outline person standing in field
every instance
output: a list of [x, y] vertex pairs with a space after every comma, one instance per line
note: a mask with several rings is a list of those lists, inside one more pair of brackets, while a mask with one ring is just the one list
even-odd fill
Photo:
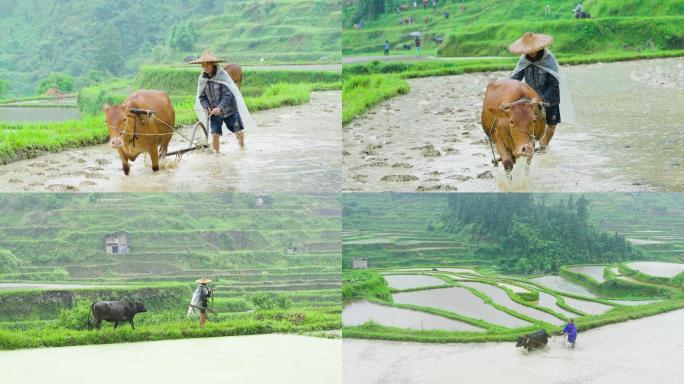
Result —
[[206, 122], [208, 115], [212, 139], [211, 147], [218, 154], [220, 147], [220, 137], [223, 133], [222, 126], [224, 125], [235, 134], [241, 148], [244, 148], [244, 130], [246, 125], [252, 126], [254, 125], [241, 93], [226, 71], [217, 64], [226, 61], [216, 58], [210, 51], [205, 51], [199, 58], [188, 64], [202, 64], [202, 72], [199, 77], [195, 105], [195, 110], [201, 122]]
[[578, 332], [576, 325], [575, 326], [574, 321], [571, 317], [563, 330], [563, 335], [567, 335], [567, 340], [571, 345], [573, 349], [575, 346], [577, 336]]
[[416, 52], [420, 52], [420, 50], [421, 42], [420, 37], [416, 36], [415, 41]]
[[390, 45], [389, 41], [387, 39], [384, 44], [384, 55], [387, 56], [389, 55]]
[[553, 42], [553, 38], [548, 35], [526, 32], [522, 37], [509, 46], [509, 52], [521, 55], [518, 63], [510, 77], [516, 80], [523, 80], [539, 94], [545, 104], [546, 126], [543, 136], [540, 140], [541, 148], [547, 147], [552, 139], [557, 125], [561, 122], [560, 109], [560, 72], [559, 65], [555, 57], [547, 47]]
[[199, 311], [199, 327], [203, 329], [207, 320], [208, 300], [213, 294], [213, 289], [207, 285], [212, 281], [205, 277], [195, 280], [199, 284], [193, 294], [190, 307], [189, 305], [188, 314]]

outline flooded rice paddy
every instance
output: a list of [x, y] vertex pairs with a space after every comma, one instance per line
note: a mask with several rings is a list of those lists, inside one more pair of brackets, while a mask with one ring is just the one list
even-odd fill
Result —
[[557, 301], [556, 297], [547, 293], [539, 291], [539, 300], [538, 305], [542, 307], [548, 308], [569, 318], [573, 318], [579, 315], [569, 311], [557, 305]]
[[399, 290], [432, 286], [445, 285], [446, 283], [442, 280], [436, 277], [423, 275], [384, 275], [385, 280], [387, 280], [390, 288], [399, 289]]
[[605, 266], [575, 266], [567, 268], [572, 271], [590, 276], [599, 283], [602, 283], [606, 281], [603, 275]]
[[46, 122], [55, 122], [73, 120], [79, 119], [79, 112], [78, 108], [66, 107], [20, 107], [4, 106], [0, 106], [0, 122], [19, 123]]
[[508, 72], [485, 73], [415, 79], [408, 79], [412, 90], [407, 94], [387, 100], [344, 127], [343, 144], [344, 189], [350, 191], [582, 191], [684, 191], [684, 164], [681, 160], [681, 149], [684, 144], [684, 110], [679, 105], [684, 96], [684, 85], [671, 79], [667, 74], [682, 74], [684, 59], [675, 58], [573, 66], [561, 68], [568, 80], [570, 100], [562, 101], [572, 106], [577, 116], [577, 122], [566, 121], [559, 125], [552, 143], [546, 152], [535, 156], [527, 170], [522, 162], [517, 165], [512, 181], [504, 176], [501, 166], [494, 168], [491, 164], [491, 150], [479, 122], [485, 87], [489, 80], [508, 77]]
[[410, 304], [425, 307], [436, 308], [470, 317], [476, 319], [481, 319], [487, 322], [501, 326], [514, 328], [529, 325], [528, 322], [508, 314], [493, 307], [487, 304], [480, 298], [464, 288], [457, 287], [426, 290], [413, 292], [406, 292], [393, 294], [394, 302], [398, 304]]
[[575, 294], [593, 298], [597, 296], [590, 292], [585, 288], [577, 284], [571, 282], [567, 280], [560, 276], [554, 275], [548, 275], [530, 279], [530, 281], [534, 282], [551, 289], [559, 292], [566, 293]]
[[681, 383], [681, 357], [684, 353], [684, 335], [681, 331], [681, 325], [684, 321], [684, 310], [672, 312], [580, 332], [576, 348], [572, 349], [558, 337], [552, 338], [546, 348], [528, 353], [515, 348], [515, 342], [442, 344], [378, 341], [347, 339], [343, 341], [344, 384], [419, 383], [444, 384], [462, 383], [477, 384], [505, 383], [516, 384], [545, 383], [554, 384], [601, 384], [649, 382], [667, 384]]
[[627, 265], [630, 269], [637, 270], [645, 274], [653, 276], [660, 277], [670, 278], [675, 276], [680, 273], [684, 272], [684, 264], [677, 263], [659, 262], [634, 262], [632, 263], [628, 263]]
[[[245, 134], [245, 149], [240, 149], [234, 136], [222, 136], [221, 154], [214, 154], [207, 150], [195, 151], [184, 154], [180, 160], [174, 157], [162, 160], [160, 172], [152, 172], [150, 163], [141, 156], [131, 164], [130, 176], [123, 175], [121, 162], [116, 151], [106, 145], [89, 147], [48, 154], [32, 159], [14, 162], [0, 167], [0, 188], [4, 191], [24, 191], [73, 192], [82, 191], [105, 192], [154, 192], [181, 191], [185, 192], [230, 191], [266, 193], [270, 191], [295, 192], [334, 192], [340, 190], [340, 147], [341, 93], [337, 91], [311, 93], [311, 101], [305, 105], [284, 107], [253, 113], [258, 127]], [[188, 141], [176, 133], [169, 147], [173, 150], [188, 147]], [[180, 131], [188, 137], [192, 132], [187, 126]]]
[[406, 309], [380, 305], [366, 301], [355, 301], [345, 303], [343, 307], [342, 319], [345, 326], [354, 326], [361, 325], [369, 321], [385, 326], [425, 330], [430, 329], [434, 329], [456, 331], [468, 331], [475, 332], [483, 330], [470, 324], [423, 312]]
[[592, 315], [597, 315], [606, 312], [614, 307], [607, 305], [595, 302], [583, 300], [567, 297], [563, 297], [566, 304], [575, 309], [577, 309], [585, 313]]
[[517, 312], [554, 325], [559, 325], [563, 323], [563, 320], [545, 312], [520, 304], [512, 300], [504, 290], [502, 289], [488, 284], [476, 282], [461, 282], [460, 284], [474, 288], [492, 298], [493, 301], [498, 304]]
[[262, 384], [269, 383], [341, 383], [341, 341], [328, 339], [290, 335], [256, 335], [176, 340], [20, 350], [14, 351], [0, 351], [0, 370], [5, 383], [54, 383], [95, 382], [99, 384], [142, 383], [189, 383], [199, 381], [210, 381], [221, 383]]

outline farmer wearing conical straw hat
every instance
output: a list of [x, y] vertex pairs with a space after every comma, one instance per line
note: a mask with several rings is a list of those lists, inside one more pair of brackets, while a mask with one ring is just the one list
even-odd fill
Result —
[[213, 289], [207, 285], [213, 280], [204, 277], [194, 281], [199, 284], [193, 294], [190, 305], [188, 309], [188, 316], [192, 313], [197, 313], [199, 310], [199, 324], [200, 328], [204, 328], [207, 319], [208, 299], [213, 295]]
[[222, 128], [223, 123], [231, 132], [235, 133], [241, 147], [244, 147], [244, 129], [248, 126], [253, 127], [254, 125], [241, 93], [226, 71], [216, 64], [226, 61], [216, 58], [208, 49], [196, 60], [189, 62], [189, 64], [201, 64], [203, 70], [199, 77], [195, 106], [195, 110], [200, 121], [206, 121], [209, 115], [212, 138], [212, 147], [217, 154], [220, 148], [219, 139], [223, 132]]
[[546, 121], [546, 128], [541, 139], [541, 145], [542, 149], [548, 145], [554, 134], [556, 126], [561, 122], [560, 111], [560, 85], [561, 77], [558, 63], [555, 57], [547, 47], [553, 42], [553, 38], [549, 35], [527, 32], [508, 47], [510, 52], [521, 55], [517, 66], [511, 75], [511, 79], [523, 80], [540, 94], [545, 105]]

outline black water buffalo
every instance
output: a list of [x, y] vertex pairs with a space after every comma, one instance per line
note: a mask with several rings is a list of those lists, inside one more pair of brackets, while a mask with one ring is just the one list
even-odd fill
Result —
[[516, 347], [523, 347], [529, 351], [533, 349], [543, 347], [547, 345], [548, 341], [549, 334], [544, 330], [541, 330], [534, 332], [518, 337]]
[[134, 318], [137, 313], [146, 312], [147, 310], [143, 303], [127, 300], [120, 300], [118, 301], [102, 301], [94, 303], [91, 306], [87, 324], [89, 329], [95, 328], [100, 329], [102, 320], [114, 323], [115, 330], [120, 322], [129, 322], [134, 330]]

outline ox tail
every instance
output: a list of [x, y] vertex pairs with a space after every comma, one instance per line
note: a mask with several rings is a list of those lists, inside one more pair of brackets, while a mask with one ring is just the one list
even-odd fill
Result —
[[94, 315], [93, 312], [93, 308], [95, 304], [96, 303], [92, 303], [88, 314], [87, 323], [87, 329], [92, 329], [94, 321], [91, 321], [91, 315], [95, 316]]

